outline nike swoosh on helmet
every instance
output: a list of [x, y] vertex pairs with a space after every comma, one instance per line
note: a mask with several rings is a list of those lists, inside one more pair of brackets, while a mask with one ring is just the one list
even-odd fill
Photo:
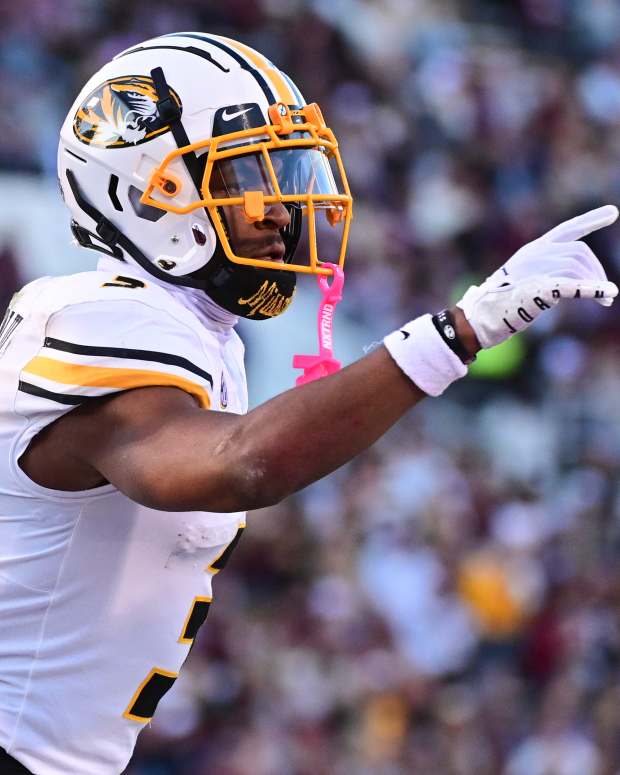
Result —
[[240, 110], [233, 113], [228, 113], [228, 110], [226, 109], [222, 112], [221, 117], [224, 121], [230, 121], [252, 110], [252, 107], [246, 109]]

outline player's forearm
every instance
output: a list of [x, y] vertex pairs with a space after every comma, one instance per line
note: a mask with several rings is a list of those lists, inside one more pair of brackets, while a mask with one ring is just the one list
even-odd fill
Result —
[[[333, 375], [282, 393], [244, 416], [209, 415], [205, 434], [191, 417], [184, 432], [183, 465], [179, 459], [173, 489], [166, 488], [165, 474], [149, 485], [147, 498], [155, 496], [158, 508], [228, 511], [247, 510], [271, 505], [335, 470], [369, 447], [411, 408], [427, 395], [400, 369], [385, 347], [381, 346], [362, 359]], [[474, 353], [478, 348], [474, 335], [458, 309], [454, 318], [458, 333]], [[172, 437], [169, 445], [176, 446]]]
[[[80, 454], [102, 476], [135, 501], [159, 510], [233, 512], [269, 506], [340, 467], [372, 444], [408, 410], [425, 396], [396, 364], [384, 346], [334, 375], [282, 393], [245, 415], [199, 411], [186, 392], [169, 388], [151, 388], [141, 391], [138, 402], [133, 390], [100, 407], [106, 424], [98, 423], [96, 427], [105, 430], [95, 433], [91, 423], [78, 433]], [[83, 429], [79, 412], [73, 422]]]
[[[281, 394], [250, 412], [240, 425], [240, 431], [231, 445], [231, 452], [241, 454], [244, 470], [250, 472], [249, 480], [256, 486], [254, 507], [274, 503], [332, 472], [369, 447], [411, 408], [426, 396], [399, 368], [383, 345], [361, 360], [333, 375]], [[473, 331], [459, 309], [454, 309], [457, 333], [472, 356], [480, 349]]]
[[238, 484], [237, 497], [246, 502], [237, 504], [239, 508], [255, 508], [279, 502], [283, 498], [332, 472], [370, 446], [412, 407], [426, 396], [400, 370], [383, 346], [369, 355], [334, 375], [285, 392], [253, 410], [240, 420], [236, 430], [220, 448], [219, 454], [236, 460], [236, 469], [242, 479]]
[[[245, 415], [198, 411], [192, 399], [183, 391], [167, 388], [150, 388], [137, 397], [130, 391], [103, 407], [105, 422], [96, 424], [109, 430], [110, 439], [99, 433], [81, 437], [80, 452], [96, 470], [134, 500], [157, 509], [170, 510], [242, 511], [271, 505], [339, 468], [371, 445], [426, 394], [403, 371], [383, 345], [365, 357], [336, 374], [281, 394]], [[464, 342], [467, 336], [457, 313], [455, 325]], [[423, 348], [420, 358], [429, 356]]]

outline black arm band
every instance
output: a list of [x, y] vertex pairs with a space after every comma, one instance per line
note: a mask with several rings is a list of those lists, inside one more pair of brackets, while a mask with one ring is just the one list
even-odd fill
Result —
[[433, 324], [444, 341], [447, 345], [460, 359], [463, 363], [468, 364], [475, 360], [476, 356], [469, 353], [458, 336], [455, 323], [454, 317], [448, 308], [432, 316]]

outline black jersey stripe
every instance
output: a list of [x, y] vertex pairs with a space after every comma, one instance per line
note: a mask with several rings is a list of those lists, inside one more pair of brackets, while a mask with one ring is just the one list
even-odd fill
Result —
[[53, 349], [80, 355], [89, 355], [149, 361], [168, 365], [177, 366], [198, 376], [209, 383], [210, 387], [213, 388], [213, 378], [209, 373], [200, 368], [184, 357], [168, 353], [147, 350], [112, 347], [104, 347], [83, 345], [50, 337], [46, 337], [44, 341], [44, 348]]
[[18, 391], [66, 405], [78, 405], [95, 399], [99, 397], [80, 395], [74, 395], [52, 392], [31, 383], [20, 380], [18, 384]]
[[269, 105], [276, 103], [278, 100], [260, 71], [249, 62], [238, 52], [232, 47], [218, 40], [215, 40], [207, 35], [202, 35], [198, 33], [174, 33], [160, 37], [183, 37], [196, 39], [202, 42], [210, 44], [223, 51], [233, 58], [243, 69], [251, 73], [259, 84], [267, 99]]

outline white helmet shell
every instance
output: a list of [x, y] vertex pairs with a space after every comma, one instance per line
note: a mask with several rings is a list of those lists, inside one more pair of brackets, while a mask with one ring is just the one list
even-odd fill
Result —
[[[269, 106], [279, 102], [294, 106], [306, 105], [303, 98], [291, 80], [256, 51], [229, 39], [203, 33], [180, 33], [151, 39], [119, 54], [90, 78], [73, 104], [62, 127], [58, 153], [59, 178], [65, 201], [76, 224], [94, 234], [97, 224], [78, 201], [68, 179], [72, 174], [82, 197], [86, 200], [143, 253], [153, 265], [170, 276], [181, 277], [202, 268], [212, 257], [217, 245], [217, 235], [204, 208], [182, 215], [141, 204], [140, 199], [153, 171], [166, 155], [179, 147], [173, 132], [159, 120], [157, 109], [158, 96], [150, 73], [160, 67], [173, 99], [180, 105], [182, 128], [190, 145], [211, 137], [215, 112], [226, 107], [234, 114], [233, 106], [253, 103], [259, 107], [267, 124]], [[178, 200], [181, 205], [195, 197], [197, 187], [182, 158], [171, 161], [170, 170], [182, 184]], [[122, 105], [116, 95], [123, 91]]]

